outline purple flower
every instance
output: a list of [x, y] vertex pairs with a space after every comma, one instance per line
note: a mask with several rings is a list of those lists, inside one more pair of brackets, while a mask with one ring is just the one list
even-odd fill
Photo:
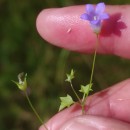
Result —
[[108, 19], [109, 17], [110, 16], [106, 13], [104, 13], [105, 8], [105, 4], [103, 3], [98, 3], [95, 8], [92, 4], [87, 4], [86, 7], [86, 13], [82, 14], [80, 18], [86, 20], [88, 20], [89, 21], [91, 26], [93, 29], [95, 33], [99, 34], [101, 30], [101, 24], [104, 19]]

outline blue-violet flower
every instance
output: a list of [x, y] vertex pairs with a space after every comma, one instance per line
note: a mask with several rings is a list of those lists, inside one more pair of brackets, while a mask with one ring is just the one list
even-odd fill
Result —
[[103, 3], [98, 3], [95, 8], [92, 4], [87, 4], [86, 7], [86, 13], [82, 14], [80, 18], [86, 20], [88, 20], [89, 21], [91, 26], [93, 30], [96, 34], [99, 34], [101, 30], [101, 25], [103, 24], [101, 24], [104, 19], [108, 19], [109, 17], [110, 16], [106, 13], [104, 13], [105, 8], [105, 4]]

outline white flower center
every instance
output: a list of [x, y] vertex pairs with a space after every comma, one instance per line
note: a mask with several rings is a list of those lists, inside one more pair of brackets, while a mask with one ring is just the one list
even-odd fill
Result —
[[94, 20], [97, 20], [97, 16], [94, 16]]

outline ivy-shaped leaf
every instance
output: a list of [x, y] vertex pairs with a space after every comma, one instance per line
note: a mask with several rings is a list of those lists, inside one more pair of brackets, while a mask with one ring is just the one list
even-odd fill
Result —
[[79, 91], [85, 94], [88, 94], [91, 90], [92, 92], [92, 84], [89, 84], [85, 86], [83, 85], [81, 85], [81, 89]]
[[60, 111], [65, 108], [71, 106], [73, 103], [74, 105], [74, 102], [71, 96], [67, 94], [67, 96], [65, 97], [60, 97], [61, 103], [60, 108], [59, 106], [59, 111]]

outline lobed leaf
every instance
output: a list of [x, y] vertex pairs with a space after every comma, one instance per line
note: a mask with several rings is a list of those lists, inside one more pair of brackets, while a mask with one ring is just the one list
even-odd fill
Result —
[[67, 94], [67, 96], [65, 97], [60, 97], [61, 103], [60, 108], [59, 106], [59, 111], [60, 111], [65, 108], [71, 106], [73, 103], [74, 105], [74, 102], [71, 96]]
[[88, 94], [91, 90], [92, 92], [92, 84], [87, 84], [86, 86], [82, 85], [81, 84], [81, 89], [79, 91], [85, 94]]

